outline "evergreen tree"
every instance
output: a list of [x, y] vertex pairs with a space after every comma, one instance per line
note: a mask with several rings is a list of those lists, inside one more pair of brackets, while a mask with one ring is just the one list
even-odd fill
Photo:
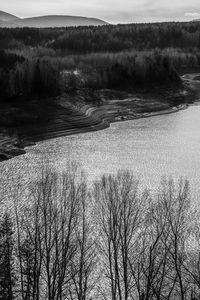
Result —
[[[23, 264], [22, 270], [24, 291], [24, 295], [27, 300], [31, 299], [32, 295], [34, 295], [34, 271], [35, 273], [34, 264], [35, 264], [34, 257], [34, 251], [33, 246], [31, 243], [30, 239], [27, 237], [23, 242], [21, 246], [21, 251], [20, 251]], [[33, 299], [35, 299], [34, 296]]]
[[13, 288], [15, 280], [14, 279], [13, 255], [13, 248], [14, 244], [13, 237], [13, 226], [12, 221], [10, 215], [6, 212], [3, 217], [0, 226], [0, 300], [10, 300], [14, 299], [13, 294]]

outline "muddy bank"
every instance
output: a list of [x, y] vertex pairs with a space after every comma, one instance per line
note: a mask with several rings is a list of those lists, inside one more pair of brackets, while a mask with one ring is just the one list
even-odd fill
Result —
[[[0, 134], [0, 161], [6, 160], [18, 155], [25, 154], [25, 146], [29, 146], [39, 141], [64, 136], [93, 131], [102, 130], [109, 127], [111, 122], [116, 122], [150, 117], [158, 115], [178, 112], [179, 110], [187, 108], [188, 104], [194, 96], [189, 91], [190, 85], [194, 88], [195, 84], [193, 81], [200, 83], [194, 76], [187, 76], [183, 77], [186, 87], [176, 93], [172, 90], [165, 91], [165, 93], [155, 94], [147, 93], [143, 95], [117, 91], [107, 90], [96, 91], [95, 95], [84, 95], [82, 90], [79, 94], [73, 95], [64, 95], [56, 99], [51, 109], [44, 111], [45, 115], [43, 122], [38, 121], [34, 122], [30, 122], [17, 127], [13, 134], [5, 128]], [[91, 98], [91, 101], [85, 102], [85, 97]], [[92, 97], [96, 97], [94, 103], [92, 103]], [[174, 102], [181, 103], [174, 106]], [[48, 102], [44, 105], [50, 106]]]
[[[146, 118], [161, 115], [175, 113], [182, 109], [186, 109], [188, 105], [184, 104], [179, 106], [161, 110], [154, 112], [139, 113], [129, 112], [127, 113], [123, 112], [123, 116], [120, 112], [119, 114], [115, 109], [104, 111], [104, 109], [92, 108], [86, 109], [85, 115], [90, 117], [91, 123], [87, 126], [80, 128], [80, 127], [68, 129], [68, 128], [59, 129], [55, 128], [55, 130], [46, 132], [33, 137], [32, 139], [21, 139], [16, 136], [9, 136], [5, 134], [0, 134], [0, 161], [7, 160], [19, 155], [25, 154], [25, 147], [33, 145], [39, 141], [50, 139], [63, 136], [67, 136], [77, 134], [94, 131], [102, 130], [108, 128], [112, 122], [117, 122], [137, 119], [142, 118]], [[77, 126], [79, 122], [84, 120], [77, 120]]]

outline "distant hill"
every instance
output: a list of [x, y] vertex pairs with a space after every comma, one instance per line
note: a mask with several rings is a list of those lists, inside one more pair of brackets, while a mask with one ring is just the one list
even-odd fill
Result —
[[7, 12], [0, 11], [0, 27], [11, 27], [15, 26], [15, 22], [16, 24], [20, 19], [17, 17], [11, 14], [5, 13]]
[[15, 21], [19, 20], [19, 18], [11, 14], [1, 11], [0, 12], [0, 21], [4, 22]]
[[36, 17], [26, 18], [19, 18], [15, 16], [2, 11], [0, 11], [0, 27], [34, 27], [38, 28], [53, 27], [59, 27], [80, 26], [96, 26], [109, 24], [104, 21], [99, 19], [94, 18], [90, 18], [75, 16], [53, 15]]

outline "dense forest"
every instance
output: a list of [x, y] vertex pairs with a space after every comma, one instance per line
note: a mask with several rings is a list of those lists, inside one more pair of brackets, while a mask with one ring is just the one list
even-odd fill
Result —
[[[171, 181], [162, 181], [161, 185], [157, 192], [151, 194], [147, 191], [142, 191], [137, 179], [129, 171], [121, 171], [116, 175], [106, 175], [89, 187], [82, 172], [75, 166], [61, 175], [48, 170], [43, 172], [37, 182], [31, 184], [25, 194], [14, 192], [13, 201], [9, 202], [9, 210], [5, 209], [5, 202], [1, 213], [0, 228], [0, 299], [7, 300], [19, 299], [28, 300], [62, 300], [66, 299], [91, 300], [101, 299], [126, 300], [158, 300], [162, 299], [175, 300], [196, 300], [200, 298], [199, 250], [200, 236], [199, 213], [199, 207], [194, 205], [187, 181], [181, 180], [177, 183]], [[10, 209], [12, 203], [14, 209]]]
[[1, 99], [23, 96], [54, 96], [66, 91], [71, 91], [81, 88], [124, 88], [148, 85], [173, 84], [179, 82], [178, 72], [185, 67], [198, 67], [200, 63], [200, 22], [192, 22], [188, 23], [173, 23], [139, 24], [93, 27], [80, 27], [43, 29], [27, 28], [18, 28], [12, 29], [0, 28], [0, 87]]
[[39, 45], [43, 47], [55, 50], [59, 50], [65, 54], [81, 54], [97, 52], [118, 52], [126, 50], [148, 50], [158, 48], [162, 49], [169, 48], [177, 48], [190, 50], [200, 48], [200, 22], [178, 23], [169, 23], [141, 24], [115, 25], [109, 25], [97, 27], [94, 26], [88, 27], [54, 28], [50, 29], [22, 28], [10, 29], [6, 28], [0, 29], [0, 33], [1, 49], [24, 49], [25, 46], [36, 47]]

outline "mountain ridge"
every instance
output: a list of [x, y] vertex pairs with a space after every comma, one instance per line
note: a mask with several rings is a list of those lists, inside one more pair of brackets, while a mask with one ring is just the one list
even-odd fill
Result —
[[20, 18], [16, 16], [3, 11], [0, 11], [0, 27], [34, 27], [38, 28], [53, 27], [60, 27], [81, 26], [98, 26], [107, 25], [108, 23], [100, 19], [96, 18], [84, 17], [80, 16], [62, 15], [47, 15], [34, 17], [24, 18]]
[[6, 12], [0, 10], [0, 21], [7, 21], [18, 20], [21, 19], [16, 16]]

